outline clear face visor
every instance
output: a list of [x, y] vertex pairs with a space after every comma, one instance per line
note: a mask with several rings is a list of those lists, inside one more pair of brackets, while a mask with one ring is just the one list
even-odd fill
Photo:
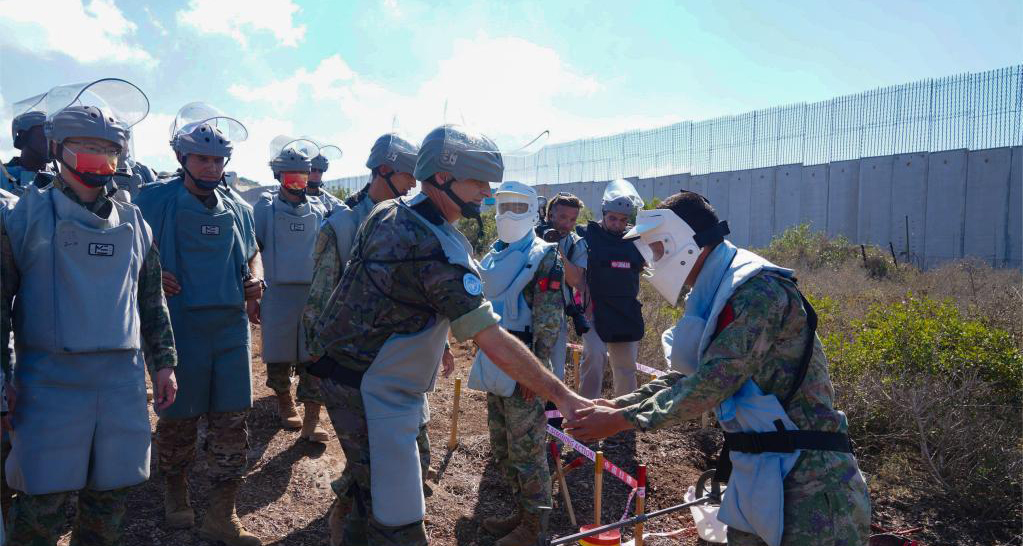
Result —
[[320, 151], [319, 145], [313, 141], [305, 138], [294, 138], [287, 135], [279, 135], [271, 141], [269, 148], [270, 156], [271, 161], [283, 153], [289, 151], [305, 157], [311, 159], [319, 155]]
[[503, 202], [499, 201], [497, 203], [497, 214], [502, 215], [506, 214], [515, 215], [522, 215], [529, 212], [529, 203], [524, 200], [520, 201], [507, 201]]
[[186, 105], [181, 108], [171, 125], [170, 134], [171, 139], [180, 134], [188, 134], [203, 124], [207, 124], [214, 129], [218, 130], [229, 140], [235, 143], [245, 141], [248, 137], [248, 131], [241, 122], [225, 115], [218, 109], [206, 103], [200, 102], [194, 102]]
[[49, 118], [70, 106], [91, 106], [99, 108], [107, 115], [111, 115], [121, 123], [130, 128], [146, 117], [149, 111], [149, 101], [145, 94], [135, 85], [122, 79], [108, 78], [91, 82], [58, 86], [47, 92], [45, 97], [31, 108], [43, 110]]

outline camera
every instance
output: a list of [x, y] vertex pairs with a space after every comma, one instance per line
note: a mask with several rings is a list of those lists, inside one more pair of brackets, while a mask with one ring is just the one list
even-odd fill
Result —
[[584, 312], [581, 306], [575, 303], [572, 303], [565, 306], [565, 314], [572, 319], [574, 329], [577, 336], [581, 337], [591, 329], [590, 325], [584, 314]]
[[557, 230], [549, 227], [544, 229], [540, 237], [546, 242], [551, 243], [556, 243], [560, 241], [564, 236]]

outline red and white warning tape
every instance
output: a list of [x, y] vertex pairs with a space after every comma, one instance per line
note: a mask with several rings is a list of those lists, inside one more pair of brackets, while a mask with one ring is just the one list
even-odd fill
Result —
[[[636, 479], [604, 457], [603, 462], [603, 469], [617, 478], [628, 486], [632, 488], [627, 499], [624, 512], [621, 519], [625, 519], [629, 512], [633, 498], [639, 493], [640, 496], [645, 496], [645, 487], [640, 492], [639, 484]], [[546, 425], [547, 432], [588, 459], [595, 462], [596, 458], [595, 452], [566, 433], [550, 425]], [[555, 410], [545, 412], [546, 418], [555, 418], [562, 417], [561, 413]]]

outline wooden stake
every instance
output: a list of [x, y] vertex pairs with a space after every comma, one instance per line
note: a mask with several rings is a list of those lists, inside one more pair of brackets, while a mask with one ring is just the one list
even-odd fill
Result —
[[[636, 500], [636, 506], [635, 515], [641, 515], [645, 513], [645, 494], [647, 477], [645, 464], [638, 465], [638, 473], [637, 480], [639, 489]], [[634, 542], [635, 546], [643, 546], [644, 542], [643, 537], [643, 530], [644, 524], [641, 522], [636, 524], [634, 534]]]
[[570, 494], [562, 467], [560, 463], [560, 453], [555, 441], [551, 441], [549, 445], [556, 469], [556, 475], [561, 492], [565, 503], [572, 527], [576, 528], [578, 527]]
[[602, 451], [597, 451], [595, 459], [595, 478], [594, 495], [594, 522], [597, 526], [601, 525], [601, 508], [603, 477], [603, 469], [604, 457]]
[[450, 435], [447, 447], [450, 450], [454, 450], [458, 444], [457, 430], [460, 404], [461, 382], [461, 378], [456, 378], [455, 380], [454, 397], [451, 420], [451, 428]]
[[580, 387], [580, 359], [581, 353], [577, 348], [572, 348], [572, 359], [574, 366], [574, 380], [577, 391]]

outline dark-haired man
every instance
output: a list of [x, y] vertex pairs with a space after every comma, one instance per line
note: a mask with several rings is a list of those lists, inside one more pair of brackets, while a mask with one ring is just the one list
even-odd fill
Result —
[[728, 525], [729, 545], [865, 544], [869, 533], [870, 509], [866, 486], [850, 448], [845, 414], [833, 408], [833, 390], [822, 346], [815, 333], [816, 314], [797, 288], [792, 270], [782, 268], [723, 239], [729, 231], [706, 199], [692, 192], [683, 192], [667, 199], [658, 209], [640, 212], [635, 226], [628, 234], [652, 268], [651, 285], [674, 306], [684, 285], [692, 287], [685, 301], [685, 314], [663, 337], [673, 372], [615, 400], [600, 400], [595, 410], [582, 412], [583, 417], [566, 423], [566, 429], [584, 442], [605, 437], [627, 429], [654, 430], [697, 417], [714, 408], [725, 434], [725, 451], [719, 464], [719, 474], [730, 475], [718, 518]]
[[[565, 270], [565, 282], [563, 289], [566, 306], [572, 306], [574, 302], [573, 289], [579, 294], [581, 302], [586, 300], [586, 292], [585, 279], [587, 263], [587, 250], [586, 241], [575, 230], [579, 215], [583, 207], [581, 199], [569, 193], [559, 193], [547, 205], [546, 224], [558, 232], [560, 236], [557, 247]], [[568, 331], [568, 321], [564, 321], [560, 332], [551, 353], [551, 362], [555, 375], [564, 380]]]

